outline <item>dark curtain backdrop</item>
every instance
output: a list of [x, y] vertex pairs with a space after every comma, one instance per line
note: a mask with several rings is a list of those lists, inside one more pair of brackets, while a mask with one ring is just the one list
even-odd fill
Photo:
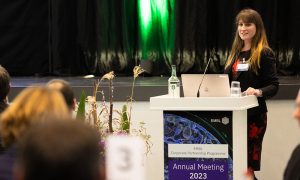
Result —
[[[176, 64], [180, 73], [202, 73], [210, 56], [213, 60], [207, 70], [211, 73], [221, 73], [231, 45], [234, 33], [234, 17], [242, 8], [249, 7], [255, 9], [262, 15], [265, 25], [269, 42], [276, 54], [278, 71], [280, 75], [300, 75], [300, 34], [300, 0], [235, 0], [231, 1], [217, 0], [162, 0], [168, 19], [163, 19], [157, 16], [151, 16], [153, 25], [146, 43], [142, 37], [141, 29], [142, 21], [139, 15], [147, 12], [140, 7], [141, 0], [50, 0], [46, 1], [34, 0], [1, 0], [0, 13], [0, 63], [13, 75], [76, 75], [93, 74], [100, 75], [112, 70], [119, 75], [130, 75], [134, 65], [144, 61], [153, 62], [153, 75], [169, 75], [171, 64]], [[151, 13], [155, 12], [155, 0], [148, 0], [151, 4]], [[145, 44], [151, 48], [145, 50]]]
[[7, 0], [1, 0], [0, 3], [0, 64], [6, 68], [12, 75], [32, 75], [37, 73], [48, 72], [49, 63], [48, 52], [49, 43], [48, 42], [48, 6], [47, 1], [33, 0], [19, 0], [15, 1]]

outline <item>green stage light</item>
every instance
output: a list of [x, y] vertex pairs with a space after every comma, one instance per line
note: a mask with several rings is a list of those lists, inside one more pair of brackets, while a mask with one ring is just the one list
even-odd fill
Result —
[[139, 15], [140, 25], [143, 36], [146, 36], [148, 33], [150, 28], [151, 14], [151, 4], [150, 0], [140, 0], [139, 3]]
[[167, 57], [170, 61], [172, 53], [174, 49], [175, 35], [175, 12], [174, 8], [175, 0], [138, 0], [139, 39], [139, 43], [141, 52], [141, 57], [143, 60], [150, 59], [154, 60], [159, 59], [163, 59], [160, 57]]

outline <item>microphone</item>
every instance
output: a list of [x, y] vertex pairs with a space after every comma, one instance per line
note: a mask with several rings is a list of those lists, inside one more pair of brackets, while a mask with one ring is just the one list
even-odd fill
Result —
[[215, 50], [213, 47], [213, 49], [210, 56], [207, 64], [204, 71], [200, 84], [197, 90], [197, 97], [200, 97], [200, 89], [202, 84], [207, 71], [209, 65], [212, 58], [212, 54], [216, 53], [215, 52]]

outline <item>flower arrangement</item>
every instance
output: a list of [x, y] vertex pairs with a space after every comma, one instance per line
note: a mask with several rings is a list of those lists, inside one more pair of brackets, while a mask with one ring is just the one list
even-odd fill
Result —
[[[136, 78], [138, 78], [140, 74], [145, 71], [139, 66], [135, 66], [133, 70], [133, 79], [130, 96], [127, 99], [121, 110], [115, 109], [113, 101], [113, 95], [114, 91], [113, 80], [115, 76], [114, 72], [112, 71], [106, 74], [96, 81], [93, 86], [93, 96], [86, 96], [84, 90], [82, 93], [78, 107], [77, 114], [77, 119], [81, 119], [93, 125], [98, 130], [100, 134], [104, 144], [107, 136], [113, 134], [118, 135], [123, 134], [121, 135], [139, 136], [144, 140], [146, 148], [146, 154], [151, 152], [152, 143], [150, 140], [151, 136], [147, 132], [144, 122], [140, 122], [137, 129], [131, 127], [132, 122], [131, 121], [133, 105], [134, 100], [133, 97]], [[109, 91], [108, 97], [109, 101], [106, 102], [104, 93], [101, 89], [101, 83], [106, 80], [109, 82]], [[97, 96], [100, 92], [102, 98], [98, 104], [97, 102]], [[88, 106], [87, 111], [85, 106], [86, 102]]]

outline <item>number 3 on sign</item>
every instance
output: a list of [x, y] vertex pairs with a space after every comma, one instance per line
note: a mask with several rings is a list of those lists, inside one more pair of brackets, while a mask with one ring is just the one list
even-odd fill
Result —
[[131, 162], [131, 158], [133, 157], [131, 153], [130, 149], [126, 148], [128, 147], [120, 146], [118, 150], [117, 151], [116, 157], [117, 155], [119, 158], [118, 165], [117, 163], [117, 168], [121, 171], [130, 171], [130, 170], [132, 167]]
[[143, 163], [144, 141], [139, 138], [135, 137], [121, 136], [109, 136], [106, 142], [106, 162], [107, 180], [120, 180], [118, 179], [126, 180], [145, 180], [145, 169]]

